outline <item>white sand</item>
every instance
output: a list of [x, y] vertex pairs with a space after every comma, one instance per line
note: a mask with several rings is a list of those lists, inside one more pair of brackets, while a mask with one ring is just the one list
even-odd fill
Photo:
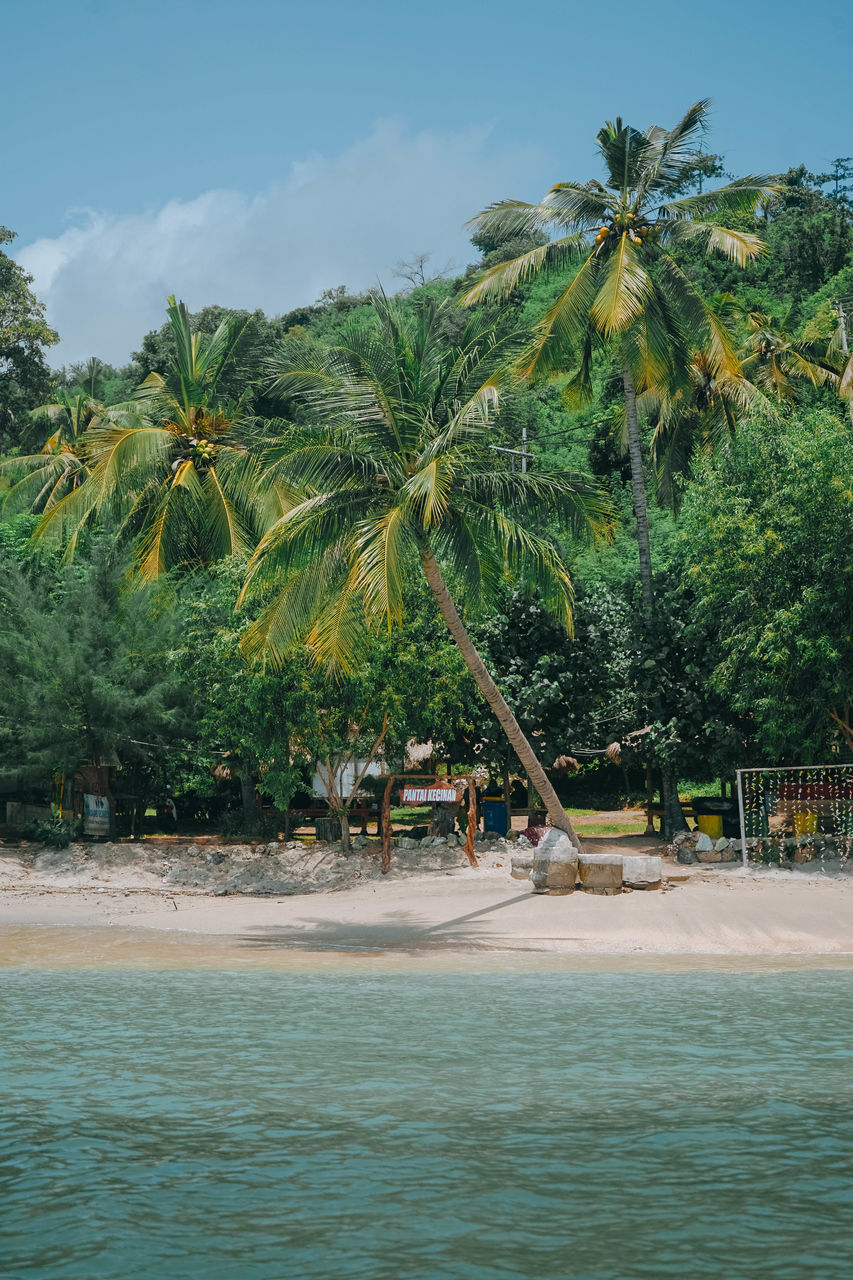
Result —
[[[100, 955], [112, 930], [116, 940], [145, 937], [145, 954], [176, 955], [179, 938], [194, 949], [206, 938], [214, 956], [250, 957], [286, 952], [330, 952], [353, 949], [410, 954], [495, 951], [573, 957], [613, 956], [652, 957], [853, 957], [853, 875], [814, 871], [744, 870], [736, 866], [687, 868], [667, 862], [663, 890], [598, 897], [579, 892], [561, 898], [533, 894], [529, 883], [511, 879], [506, 855], [491, 854], [480, 867], [366, 878], [344, 889], [280, 897], [212, 896], [207, 892], [170, 889], [150, 873], [131, 867], [94, 870], [83, 878], [36, 870], [7, 847], [0, 858], [0, 964], [21, 964], [64, 948]], [[605, 851], [654, 851], [652, 840], [588, 841]], [[55, 941], [48, 946], [45, 929]]]

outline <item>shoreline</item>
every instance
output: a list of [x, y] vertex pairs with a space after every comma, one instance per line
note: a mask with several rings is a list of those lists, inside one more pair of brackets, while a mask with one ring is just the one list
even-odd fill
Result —
[[663, 889], [604, 897], [581, 892], [557, 897], [534, 894], [528, 882], [510, 878], [507, 856], [496, 851], [476, 869], [458, 865], [422, 871], [407, 868], [380, 878], [369, 864], [349, 884], [307, 892], [258, 896], [173, 887], [136, 868], [93, 868], [84, 877], [40, 871], [4, 856], [0, 880], [0, 967], [211, 968], [314, 970], [371, 968], [379, 971], [507, 969], [710, 968], [853, 968], [853, 875], [736, 867], [685, 866], [666, 860]]

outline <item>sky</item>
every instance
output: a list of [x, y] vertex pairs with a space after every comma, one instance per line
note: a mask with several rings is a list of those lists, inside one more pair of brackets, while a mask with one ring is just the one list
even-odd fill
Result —
[[425, 252], [436, 270], [476, 259], [462, 224], [487, 203], [508, 196], [537, 200], [554, 180], [599, 176], [593, 137], [603, 121], [621, 115], [639, 127], [673, 124], [697, 98], [714, 99], [707, 149], [723, 154], [732, 173], [778, 172], [800, 162], [819, 172], [836, 156], [853, 155], [853, 4], [830, 0], [811, 10], [790, 0], [719, 0], [711, 7], [678, 0], [518, 2], [329, 0], [1, 0], [4, 93], [0, 117], [0, 222], [18, 233], [13, 252], [30, 273], [62, 340], [49, 354], [54, 366], [96, 355], [119, 365], [163, 319], [166, 294], [177, 293], [194, 311], [211, 302], [279, 314], [314, 300], [327, 288], [399, 287], [394, 264]]

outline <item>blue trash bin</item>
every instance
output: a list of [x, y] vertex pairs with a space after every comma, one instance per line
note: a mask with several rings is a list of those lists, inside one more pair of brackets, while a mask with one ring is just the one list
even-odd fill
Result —
[[483, 820], [484, 830], [496, 832], [501, 835], [507, 835], [508, 825], [507, 805], [503, 799], [496, 797], [484, 797], [482, 802]]

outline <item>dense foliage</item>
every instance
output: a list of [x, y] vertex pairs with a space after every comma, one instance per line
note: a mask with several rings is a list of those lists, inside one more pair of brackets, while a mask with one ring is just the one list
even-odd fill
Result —
[[[831, 175], [796, 166], [774, 180], [722, 176], [725, 161], [697, 149], [702, 103], [673, 130], [637, 130], [618, 120], [598, 134], [605, 179], [557, 184], [539, 206], [504, 202], [479, 219], [472, 241], [480, 258], [457, 278], [426, 280], [422, 262], [395, 301], [337, 290], [278, 318], [208, 306], [193, 316], [171, 299], [169, 318], [120, 370], [93, 359], [51, 375], [44, 352], [56, 339], [23, 271], [0, 251], [0, 543], [2, 595], [0, 738], [7, 776], [49, 799], [56, 778], [100, 761], [118, 761], [117, 787], [147, 803], [177, 792], [195, 813], [229, 802], [250, 816], [256, 788], [280, 810], [309, 785], [316, 762], [383, 756], [400, 769], [410, 742], [431, 743], [436, 761], [486, 763], [498, 776], [519, 771], [505, 724], [465, 644], [482, 656], [523, 740], [568, 799], [574, 782], [549, 772], [557, 758], [577, 755], [586, 770], [615, 741], [636, 786], [646, 763], [679, 776], [719, 778], [741, 763], [813, 761], [852, 743], [853, 665], [849, 537], [853, 464], [849, 313], [853, 311], [853, 216], [842, 162]], [[248, 563], [253, 589], [236, 608]], [[582, 537], [587, 516], [603, 538]], [[545, 234], [558, 222], [563, 244]]]

